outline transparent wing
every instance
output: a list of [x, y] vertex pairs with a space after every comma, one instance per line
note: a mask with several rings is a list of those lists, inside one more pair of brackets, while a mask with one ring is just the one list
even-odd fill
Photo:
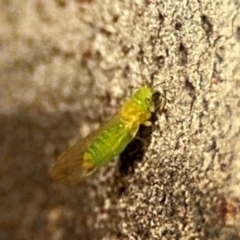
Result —
[[54, 163], [50, 173], [52, 179], [58, 181], [71, 183], [78, 182], [93, 172], [97, 167], [91, 163], [89, 163], [84, 161], [83, 156], [89, 146], [98, 134], [99, 134], [107, 128], [109, 124], [111, 124], [114, 120], [114, 119], [120, 117], [116, 114], [111, 120], [100, 127], [99, 129], [88, 136], [87, 137], [77, 141], [74, 145], [65, 150], [60, 156]]

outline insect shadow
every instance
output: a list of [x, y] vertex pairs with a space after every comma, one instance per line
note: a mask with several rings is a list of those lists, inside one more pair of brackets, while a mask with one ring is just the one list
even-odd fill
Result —
[[120, 154], [118, 163], [119, 173], [121, 176], [132, 174], [134, 173], [134, 166], [135, 166], [137, 162], [141, 162], [142, 161], [146, 151], [148, 148], [150, 144], [151, 140], [151, 135], [154, 129], [155, 123], [157, 120], [157, 114], [156, 114], [159, 108], [160, 104], [160, 93], [156, 91], [153, 95], [153, 99], [154, 103], [157, 107], [153, 113], [151, 114], [151, 118], [148, 120], [152, 123], [151, 124], [150, 126], [140, 125], [139, 129], [136, 135], [133, 140], [132, 140], [121, 154]]

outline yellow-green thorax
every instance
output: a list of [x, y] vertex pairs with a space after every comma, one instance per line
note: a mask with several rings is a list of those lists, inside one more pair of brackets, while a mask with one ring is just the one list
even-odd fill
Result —
[[153, 95], [153, 89], [152, 89], [148, 87], [141, 87], [141, 88], [137, 90], [129, 100], [125, 103], [124, 104], [121, 109], [120, 112], [121, 117], [130, 125], [134, 124], [138, 124], [139, 125], [145, 123], [151, 116], [151, 112], [154, 108]]

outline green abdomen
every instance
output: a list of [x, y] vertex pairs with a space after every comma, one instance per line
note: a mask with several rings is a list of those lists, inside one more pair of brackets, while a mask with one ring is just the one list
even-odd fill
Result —
[[120, 117], [108, 123], [106, 128], [96, 136], [95, 140], [91, 143], [86, 152], [87, 155], [91, 156], [91, 160], [93, 164], [99, 167], [105, 164], [113, 159], [113, 158], [121, 153], [132, 139], [132, 138], [131, 134], [127, 131], [127, 126], [126, 122], [122, 121]]

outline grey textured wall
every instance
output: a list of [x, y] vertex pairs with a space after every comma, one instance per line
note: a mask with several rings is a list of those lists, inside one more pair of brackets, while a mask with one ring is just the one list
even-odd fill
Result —
[[[229, 0], [200, 1], [194, 0], [173, 1], [105, 0], [57, 0], [53, 1], [39, 0], [0, 0], [0, 206], [0, 240], [19, 239], [23, 240], [42, 239], [164, 239], [240, 239], [239, 213], [240, 209], [240, 138], [240, 7], [239, 1]], [[126, 151], [119, 161], [111, 163], [79, 185], [67, 187], [52, 183], [48, 173], [53, 161], [68, 145], [92, 131], [113, 114], [133, 89], [150, 82], [166, 97], [165, 113], [157, 113], [155, 123], [147, 139], [148, 145], [141, 154], [130, 154]]]

